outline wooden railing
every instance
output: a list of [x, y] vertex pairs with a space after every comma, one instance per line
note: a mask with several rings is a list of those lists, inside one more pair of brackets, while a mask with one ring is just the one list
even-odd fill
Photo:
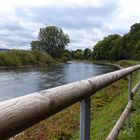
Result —
[[130, 110], [131, 112], [133, 98], [136, 92], [139, 90], [139, 94], [140, 96], [140, 89], [139, 89], [140, 85], [140, 81], [136, 84], [132, 90], [131, 91], [132, 85], [132, 74], [130, 74], [128, 78], [129, 78], [128, 87], [128, 103], [125, 108], [120, 117], [113, 128], [110, 133], [106, 139], [107, 140], [114, 140], [116, 139], [118, 135], [120, 130], [121, 130], [122, 126], [126, 119], [127, 119], [127, 124], [129, 128], [130, 126]]
[[139, 82], [132, 91], [131, 93], [131, 91], [132, 73], [137, 70], [140, 69], [140, 65], [130, 67], [126, 68], [113, 72], [98, 76], [94, 77], [84, 80], [61, 86], [38, 92], [24, 96], [9, 100], [0, 103], [0, 140], [4, 140], [22, 131], [43, 120], [51, 116], [60, 111], [77, 102], [81, 102], [80, 109], [80, 139], [83, 140], [89, 140], [90, 138], [90, 96], [91, 96], [96, 93], [96, 91], [100, 90], [109, 85], [128, 75], [129, 75], [129, 101], [127, 106], [117, 123], [109, 135], [107, 139], [108, 140], [112, 140], [116, 138], [121, 127], [125, 119], [130, 117], [129, 116], [130, 110], [132, 106], [132, 97], [134, 93], [139, 88], [140, 84]]

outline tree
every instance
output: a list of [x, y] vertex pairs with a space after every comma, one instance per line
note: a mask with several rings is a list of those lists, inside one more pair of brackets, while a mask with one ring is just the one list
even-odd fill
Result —
[[84, 55], [83, 53], [85, 59], [90, 59], [92, 55], [92, 51], [88, 48], [87, 47], [84, 51]]
[[110, 35], [106, 37], [101, 41], [100, 41], [94, 46], [93, 51], [93, 57], [94, 59], [103, 60], [108, 60], [112, 59], [111, 56], [112, 54], [111, 53], [115, 40], [118, 40], [116, 39], [120, 38], [120, 36], [116, 34], [112, 35]]
[[139, 40], [136, 45], [135, 48], [134, 50], [133, 48], [133, 59], [136, 60], [140, 60], [140, 40]]
[[120, 37], [116, 38], [115, 40], [113, 40], [112, 44], [112, 48], [110, 52], [110, 60], [119, 60], [123, 58], [123, 50], [121, 44], [122, 37]]
[[32, 50], [36, 50], [43, 51], [43, 47], [41, 42], [36, 40], [37, 41], [32, 41], [31, 44], [31, 48]]
[[130, 33], [134, 33], [138, 31], [140, 31], [140, 23], [136, 23], [132, 25], [130, 29]]
[[74, 51], [74, 58], [77, 59], [83, 59], [83, 51], [80, 49], [76, 49], [78, 50]]
[[[61, 58], [66, 46], [67, 46], [69, 42], [70, 44], [70, 40], [68, 34], [65, 34], [62, 29], [55, 26], [47, 26], [49, 27], [42, 28], [40, 29], [38, 37], [38, 41], [33, 41], [31, 44], [32, 51], [34, 49], [36, 49], [46, 52], [52, 56], [52, 57], [57, 58]], [[36, 46], [39, 45], [38, 47]]]
[[66, 60], [71, 60], [72, 56], [71, 57], [71, 52], [69, 50], [65, 50], [62, 55], [62, 58], [64, 58], [64, 57], [68, 59]]

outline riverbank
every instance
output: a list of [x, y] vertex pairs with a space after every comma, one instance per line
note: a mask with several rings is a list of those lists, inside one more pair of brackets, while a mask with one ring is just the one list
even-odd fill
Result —
[[5, 52], [0, 52], [0, 69], [9, 68], [14, 68], [31, 67], [45, 67], [56, 62], [51, 56], [46, 53], [38, 51], [30, 51], [16, 50], [13, 50]]
[[24, 68], [33, 68], [37, 67], [35, 68], [40, 67], [48, 67], [48, 64], [44, 65], [32, 65], [18, 66], [4, 66], [0, 67], [0, 69], [11, 69]]
[[[92, 95], [91, 116], [91, 139], [102, 140], [104, 140], [118, 119], [121, 112], [124, 108], [127, 102], [127, 79], [125, 78], [121, 80], [102, 90], [98, 92], [93, 97]], [[71, 140], [79, 139], [79, 103], [78, 103], [64, 110], [59, 113], [40, 123], [27, 130], [23, 133], [16, 137], [16, 140], [22, 140], [29, 139], [34, 140], [32, 139], [44, 140], [48, 139], [51, 140], [56, 139], [60, 140], [64, 140], [73, 139]], [[115, 64], [120, 64], [121, 66], [132, 65], [132, 62], [128, 62], [124, 64], [124, 61], [120, 61]], [[133, 83], [137, 83], [136, 77], [136, 73], [133, 78]], [[120, 139], [124, 138], [125, 136], [123, 132], [122, 132], [120, 136]], [[135, 64], [139, 62], [134, 62]]]
[[140, 62], [136, 61], [130, 60], [122, 60], [116, 61], [102, 60], [90, 60], [78, 59], [73, 61], [84, 62], [88, 62], [96, 64], [101, 64], [112, 65], [117, 67], [121, 69], [122, 68], [131, 66], [136, 65]]

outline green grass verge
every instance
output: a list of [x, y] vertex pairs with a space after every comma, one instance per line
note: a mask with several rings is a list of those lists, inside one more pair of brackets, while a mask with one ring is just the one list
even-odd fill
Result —
[[[91, 102], [91, 139], [98, 140], [104, 140], [107, 136], [111, 130], [118, 119], [121, 113], [124, 109], [127, 103], [127, 90], [128, 80], [129, 79], [125, 78], [117, 82], [96, 93], [96, 94], [92, 96]], [[68, 139], [75, 140], [79, 140], [79, 103], [76, 104], [60, 112], [46, 120], [36, 125], [25, 131], [16, 137], [16, 140], [23, 140], [27, 139], [32, 140], [70, 140]], [[140, 111], [139, 106], [140, 108], [140, 104], [137, 99], [136, 97], [131, 117], [131, 128], [127, 129], [126, 125], [124, 124], [123, 128], [118, 138], [118, 139], [125, 140], [125, 139], [130, 140], [139, 138], [140, 122]], [[122, 66], [128, 66], [139, 63], [137, 62], [132, 61], [128, 61], [124, 60], [126, 61], [119, 61], [115, 64], [118, 64]], [[136, 72], [133, 76], [133, 87], [137, 82], [137, 74]]]

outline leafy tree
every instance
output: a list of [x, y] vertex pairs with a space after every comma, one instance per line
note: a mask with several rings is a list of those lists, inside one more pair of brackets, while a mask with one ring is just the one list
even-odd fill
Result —
[[134, 53], [133, 58], [135, 60], [140, 60], [140, 40], [139, 40], [136, 45], [135, 48], [134, 50], [133, 48], [133, 55]]
[[110, 59], [108, 60], [115, 60], [122, 59], [123, 53], [122, 55], [122, 50], [121, 43], [122, 37], [120, 37], [116, 38], [114, 41], [113, 39], [112, 45], [112, 49], [110, 51]]
[[85, 59], [90, 59], [92, 55], [92, 51], [88, 48], [85, 49], [83, 54]]
[[34, 41], [32, 41], [31, 44], [31, 48], [32, 50], [36, 50], [43, 51], [44, 49], [42, 45], [43, 45], [40, 41], [36, 40]]
[[78, 50], [74, 51], [74, 58], [77, 59], [83, 59], [83, 51], [80, 49], [76, 49]]
[[130, 33], [125, 34], [122, 38], [121, 46], [122, 48], [120, 53], [122, 53], [123, 54], [122, 59], [130, 59], [131, 57], [131, 53], [132, 55], [131, 51], [132, 47], [130, 40], [131, 36], [130, 38]]
[[62, 57], [68, 58], [67, 59], [67, 60], [71, 60], [72, 56], [71, 57], [71, 52], [69, 50], [65, 50], [62, 55]]
[[137, 24], [132, 25], [129, 32], [121, 37], [122, 36], [116, 35], [110, 35], [106, 37], [101, 41], [98, 42], [93, 49], [93, 58], [96, 59], [105, 59], [112, 60], [131, 59], [140, 60], [140, 23], [135, 23]]
[[114, 43], [114, 41], [120, 37], [120, 36], [116, 34], [114, 35], [110, 35], [106, 37], [101, 41], [100, 41], [94, 46], [93, 51], [93, 58], [96, 59], [100, 59], [98, 60], [102, 59], [106, 59], [110, 60], [111, 58], [112, 53], [111, 55], [112, 52], [111, 51], [113, 47]]
[[138, 31], [140, 31], [140, 23], [136, 23], [132, 25], [130, 29], [130, 33], [132, 33], [132, 34]]
[[38, 39], [37, 41], [33, 41], [31, 44], [31, 46], [32, 50], [36, 50], [34, 49], [40, 50], [46, 52], [51, 55], [51, 56], [55, 58], [59, 58], [62, 57], [62, 53], [64, 52], [65, 48], [68, 44], [69, 42], [70, 44], [70, 40], [68, 34], [65, 34], [62, 29], [55, 26], [47, 26], [49, 27], [41, 28], [39, 32]]

